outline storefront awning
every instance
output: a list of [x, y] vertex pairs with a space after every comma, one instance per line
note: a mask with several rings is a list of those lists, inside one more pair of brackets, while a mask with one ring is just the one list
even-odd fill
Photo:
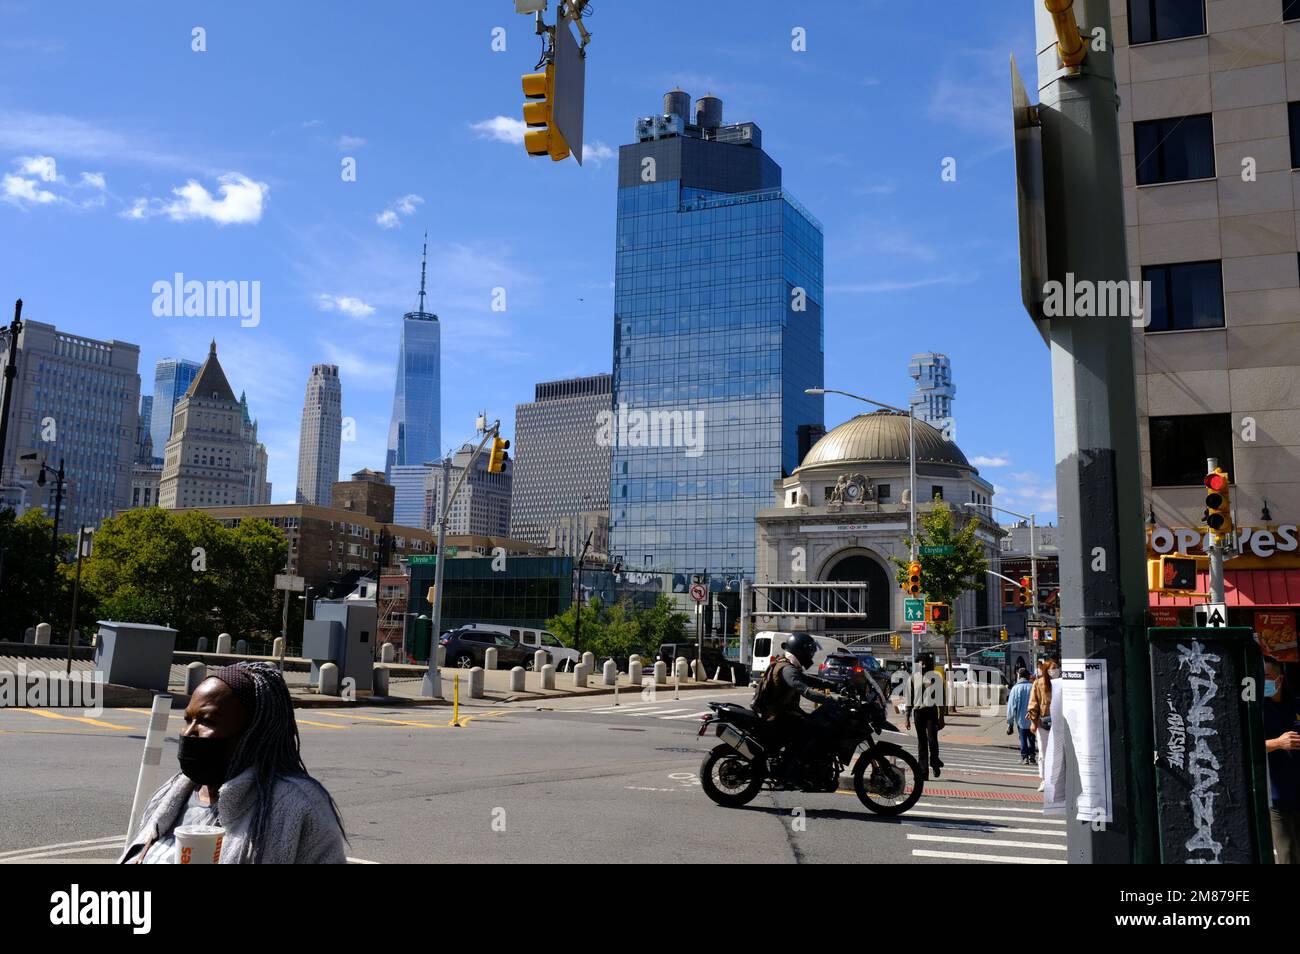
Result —
[[[1261, 607], [1300, 606], [1300, 569], [1250, 569], [1236, 570], [1225, 568], [1225, 599], [1229, 607]], [[1175, 596], [1153, 591], [1149, 595], [1149, 606], [1185, 607], [1208, 602], [1208, 596]], [[1209, 593], [1209, 573], [1205, 571], [1198, 574], [1198, 590], [1203, 593]]]

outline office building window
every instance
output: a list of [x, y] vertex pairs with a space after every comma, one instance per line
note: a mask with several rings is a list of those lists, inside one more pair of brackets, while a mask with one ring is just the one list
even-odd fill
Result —
[[1149, 418], [1150, 454], [1152, 469], [1152, 487], [1199, 486], [1204, 478], [1207, 458], [1217, 458], [1220, 466], [1229, 473], [1233, 473], [1232, 424], [1231, 414], [1201, 414]]
[[1128, 0], [1130, 44], [1139, 44], [1202, 35], [1206, 34], [1205, 7], [1204, 0]]
[[890, 499], [891, 495], [891, 488], [890, 484], [877, 484], [877, 497], [879, 501], [886, 501]]
[[1167, 118], [1134, 123], [1134, 129], [1138, 185], [1148, 185], [1211, 178], [1215, 175], [1212, 115], [1204, 114], [1195, 116]]
[[1300, 0], [1283, 0], [1283, 19], [1288, 21], [1291, 20], [1300, 19]]
[[1150, 323], [1145, 327], [1146, 332], [1191, 330], [1224, 327], [1224, 302], [1221, 261], [1211, 261], [1150, 266], [1143, 267], [1143, 281], [1151, 284], [1151, 299], [1147, 304], [1150, 314]]
[[[1292, 102], [1288, 104], [1291, 165], [1293, 169], [1300, 168], [1300, 102]], [[1300, 0], [1296, 1], [1300, 5]]]
[[931, 496], [933, 500], [944, 500], [943, 488], [942, 485], [932, 485]]

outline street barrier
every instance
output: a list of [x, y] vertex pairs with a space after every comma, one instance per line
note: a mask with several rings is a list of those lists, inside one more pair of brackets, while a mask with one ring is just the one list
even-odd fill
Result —
[[656, 686], [667, 684], [667, 663], [661, 659], [655, 662], [653, 669], [653, 681]]
[[421, 690], [421, 697], [441, 699], [442, 697], [441, 693], [441, 678], [438, 666], [430, 666], [425, 675]]
[[239, 639], [236, 644], [235, 653], [238, 655], [247, 655], [248, 651], [248, 644], [246, 639]]
[[706, 678], [706, 673], [703, 661], [698, 659], [693, 662], [693, 679], [697, 682], [703, 682]]
[[676, 681], [681, 681], [689, 678], [688, 663], [684, 657], [677, 657], [674, 662], [674, 676]]
[[395, 648], [392, 642], [385, 642], [381, 648], [381, 662], [386, 663], [392, 663], [395, 659]]
[[284, 637], [276, 637], [273, 642], [272, 651], [271, 655], [277, 659], [284, 657], [286, 646]]
[[35, 645], [51, 645], [51, 626], [47, 623], [43, 622], [38, 624], [35, 630]]
[[534, 662], [533, 667], [534, 671], [540, 672], [543, 667], [549, 663], [549, 655], [544, 651], [539, 649], [534, 654]]
[[546, 664], [540, 669], [541, 677], [541, 688], [545, 690], [555, 690], [555, 675], [556, 671], [554, 665], [550, 664]]
[[523, 667], [519, 666], [515, 666], [510, 670], [509, 685], [510, 691], [515, 692], [520, 692], [525, 690], [525, 671]]
[[483, 668], [487, 670], [493, 671], [497, 670], [498, 650], [493, 647], [485, 650], [484, 655], [484, 664]]
[[580, 663], [573, 669], [574, 689], [587, 688], [588, 669], [585, 663]]
[[126, 845], [130, 843], [141, 820], [141, 815], [150, 797], [161, 781], [161, 759], [168, 726], [172, 702], [171, 695], [163, 693], [154, 696], [150, 719], [146, 732], [145, 743], [126, 835]]
[[638, 686], [642, 683], [643, 675], [643, 668], [642, 663], [639, 657], [633, 656], [629, 663], [629, 681], [631, 685]]
[[372, 690], [374, 695], [380, 697], [387, 697], [389, 694], [389, 670], [383, 666], [375, 666], [372, 678]]
[[25, 631], [23, 640], [24, 644], [34, 644], [35, 640], [35, 627], [28, 627]]
[[217, 636], [216, 649], [216, 654], [229, 654], [231, 649], [231, 637], [229, 633], [222, 633]]
[[204, 653], [208, 651], [209, 645], [209, 641], [206, 636], [198, 637], [196, 648], [196, 652]]
[[602, 670], [602, 681], [605, 686], [615, 686], [617, 683], [618, 672], [616, 663], [611, 658], [604, 663]]
[[470, 698], [483, 698], [484, 694], [484, 669], [480, 667], [474, 667], [469, 672], [469, 692]]
[[319, 671], [319, 677], [320, 681], [319, 690], [322, 695], [337, 696], [339, 691], [338, 665], [332, 662], [328, 662], [321, 665]]
[[207, 666], [201, 662], [196, 661], [191, 663], [187, 666], [185, 688], [186, 695], [192, 695], [195, 691], [200, 683], [207, 678]]
[[586, 671], [589, 675], [594, 672], [596, 661], [594, 653], [588, 651], [582, 654], [582, 665], [586, 667]]

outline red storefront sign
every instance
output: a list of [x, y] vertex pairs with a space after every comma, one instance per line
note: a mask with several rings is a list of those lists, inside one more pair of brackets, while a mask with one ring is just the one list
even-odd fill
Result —
[[1175, 627], [1179, 626], [1179, 612], [1177, 607], [1167, 606], [1152, 606], [1150, 610], [1152, 625], [1156, 627]]
[[1286, 662], [1299, 662], [1297, 651], [1297, 626], [1296, 615], [1291, 612], [1265, 612], [1257, 611], [1254, 615], [1254, 628], [1256, 640], [1265, 654]]

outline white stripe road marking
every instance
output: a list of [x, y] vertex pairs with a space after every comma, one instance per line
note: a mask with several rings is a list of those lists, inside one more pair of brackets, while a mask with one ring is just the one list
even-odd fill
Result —
[[961, 852], [935, 851], [919, 849], [913, 849], [912, 855], [918, 857], [926, 857], [952, 860], [1003, 863], [1036, 864], [1066, 864], [1066, 860], [1060, 859], [1008, 856]]
[[582, 712], [595, 713], [627, 712], [653, 708], [658, 704], [635, 704], [633, 705], [605, 706], [594, 708], [573, 710]]
[[1027, 814], [1041, 814], [1043, 809], [1010, 807], [1001, 805], [992, 806], [988, 805], [964, 805], [922, 801], [917, 801], [916, 807], [938, 808], [950, 810], [973, 811], [984, 811], [994, 806], [998, 812], [1011, 812]]
[[645, 716], [662, 717], [672, 713], [690, 712], [689, 708], [673, 708], [673, 709], [645, 711], [630, 713], [630, 715], [637, 716]]
[[988, 831], [999, 834], [1030, 834], [1043, 837], [1064, 839], [1068, 837], [1066, 832], [1049, 829], [1042, 829], [1007, 827], [992, 823], [985, 823], [975, 819], [964, 819], [960, 821], [926, 821], [922, 818], [917, 820], [904, 820], [903, 824], [926, 828], [960, 831]]
[[928, 818], [938, 818], [1014, 822], [1024, 824], [1065, 825], [1064, 820], [1050, 819], [1045, 818], [1041, 819], [1019, 817], [1010, 815], [1001, 815], [995, 814], [976, 816], [934, 811], [930, 811], [920, 815], [909, 815], [909, 817]]
[[38, 852], [68, 847], [115, 844], [121, 844], [125, 839], [121, 836], [110, 836], [101, 838], [31, 847], [0, 852], [0, 858], [26, 855]]
[[67, 855], [75, 855], [88, 852], [99, 852], [111, 850], [119, 855], [125, 848], [125, 838], [119, 838], [113, 843], [77, 847], [48, 851], [44, 851], [7, 857], [0, 859], [0, 863], [6, 864], [15, 863]]
[[961, 775], [995, 775], [1030, 778], [1038, 778], [1037, 773], [1029, 773], [1006, 770], [964, 767], [945, 762], [942, 770]]
[[995, 847], [1028, 848], [1063, 852], [1067, 850], [1067, 845], [1059, 845], [1021, 841], [996, 839], [968, 838], [939, 835], [922, 835], [909, 833], [906, 839], [910, 841], [937, 842], [951, 844], [971, 844]]
[[686, 715], [678, 715], [663, 717], [669, 720], [700, 719], [709, 714], [708, 712], [696, 712]]

